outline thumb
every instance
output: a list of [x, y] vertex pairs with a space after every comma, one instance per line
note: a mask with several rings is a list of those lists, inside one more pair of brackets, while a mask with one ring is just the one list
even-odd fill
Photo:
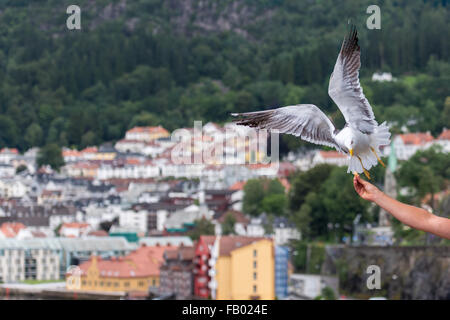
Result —
[[363, 179], [358, 175], [356, 175], [356, 178], [358, 182], [364, 186], [370, 185], [369, 184], [369, 182], [368, 182]]

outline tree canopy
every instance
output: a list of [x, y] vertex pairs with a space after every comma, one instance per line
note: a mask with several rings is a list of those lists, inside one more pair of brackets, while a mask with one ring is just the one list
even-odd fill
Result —
[[[361, 81], [367, 96], [379, 121], [390, 120], [397, 131], [405, 124], [412, 130], [428, 130], [437, 135], [449, 121], [450, 32], [448, 24], [450, 14], [447, 1], [413, 0], [404, 3], [395, 1], [344, 1], [339, 5], [325, 1], [266, 0], [262, 1], [234, 0], [218, 0], [201, 7], [193, 0], [180, 1], [146, 0], [123, 1], [81, 0], [77, 2], [82, 11], [81, 30], [66, 30], [66, 2], [54, 0], [29, 1], [7, 1], [0, 3], [0, 147], [8, 146], [22, 149], [49, 144], [80, 147], [120, 139], [131, 126], [161, 124], [170, 130], [192, 124], [193, 120], [229, 122], [229, 113], [276, 107], [296, 103], [315, 103], [331, 116], [337, 125], [343, 125], [343, 118], [327, 94], [328, 81], [350, 18], [354, 18], [359, 30], [362, 58]], [[378, 3], [382, 11], [382, 25], [379, 31], [365, 28], [367, 6]], [[398, 79], [394, 82], [373, 82], [370, 78], [374, 71], [389, 71]], [[297, 140], [283, 137], [283, 153], [303, 145]]]

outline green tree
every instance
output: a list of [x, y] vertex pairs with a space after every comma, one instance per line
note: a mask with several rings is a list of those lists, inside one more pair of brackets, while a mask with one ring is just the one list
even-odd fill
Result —
[[[299, 174], [294, 180], [293, 187], [302, 192], [301, 197], [294, 192], [290, 193], [291, 199], [296, 204], [301, 206], [297, 209], [296, 205], [292, 205], [291, 219], [302, 233], [303, 239], [317, 239], [339, 241], [344, 236], [351, 236], [353, 231], [353, 221], [358, 214], [362, 214], [362, 221], [371, 221], [373, 217], [368, 212], [368, 204], [359, 197], [353, 189], [352, 176], [346, 173], [345, 168], [328, 166], [317, 167]], [[326, 177], [323, 181], [320, 177]]]
[[43, 140], [43, 131], [41, 127], [37, 123], [33, 123], [27, 128], [25, 132], [24, 139], [27, 144], [28, 147], [40, 146]]
[[287, 198], [285, 194], [270, 194], [270, 193], [266, 196], [265, 196], [261, 204], [262, 206], [263, 211], [271, 215], [281, 216], [285, 214], [286, 213], [287, 205]]
[[306, 197], [310, 191], [317, 191], [330, 174], [334, 166], [323, 164], [322, 165], [318, 165], [311, 169], [307, 171], [298, 173], [294, 176], [292, 178], [291, 188], [289, 194], [289, 207], [292, 213], [298, 211], [304, 202]]
[[64, 160], [62, 156], [61, 148], [58, 145], [54, 144], [47, 144], [39, 150], [37, 157], [37, 163], [39, 167], [43, 166], [44, 165], [49, 165], [55, 170], [59, 171], [60, 167], [64, 165]]
[[19, 165], [16, 169], [16, 174], [24, 171], [27, 170], [27, 166], [22, 164], [23, 165]]
[[262, 213], [261, 208], [261, 204], [264, 198], [265, 194], [263, 184], [261, 180], [257, 179], [249, 179], [246, 183], [244, 187], [243, 208], [243, 212], [252, 216], [256, 216]]
[[396, 176], [400, 187], [410, 188], [410, 193], [402, 199], [408, 201], [416, 205], [420, 205], [425, 196], [429, 196], [429, 204], [432, 209], [436, 209], [433, 199], [435, 194], [445, 188], [445, 183], [450, 177], [450, 159], [447, 154], [443, 153], [439, 146], [434, 146], [425, 150], [416, 152], [409, 160], [402, 163], [396, 172]]
[[208, 220], [204, 218], [193, 221], [195, 222], [194, 223], [194, 228], [188, 231], [187, 235], [194, 241], [198, 240], [201, 235], [214, 235], [215, 233], [215, 228], [213, 223]]
[[236, 220], [234, 216], [231, 214], [229, 213], [225, 215], [224, 222], [221, 224], [222, 232], [223, 235], [228, 235], [235, 234], [235, 228]]

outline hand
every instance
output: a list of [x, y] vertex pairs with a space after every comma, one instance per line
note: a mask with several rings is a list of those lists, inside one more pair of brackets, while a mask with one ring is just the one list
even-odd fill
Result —
[[361, 197], [366, 200], [371, 201], [376, 201], [382, 193], [380, 190], [370, 183], [364, 180], [357, 174], [354, 177], [353, 182], [355, 190], [359, 195]]

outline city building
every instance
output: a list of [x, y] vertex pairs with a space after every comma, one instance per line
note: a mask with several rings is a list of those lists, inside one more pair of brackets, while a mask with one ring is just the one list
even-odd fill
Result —
[[51, 245], [48, 241], [41, 239], [28, 239], [24, 240], [10, 239], [0, 239], [0, 281], [6, 283], [11, 283], [29, 280], [56, 280], [60, 279], [60, 273], [61, 251], [59, 246]]
[[336, 297], [340, 296], [339, 295], [339, 278], [332, 276], [319, 275], [311, 274], [291, 274], [289, 278], [289, 287], [288, 291], [290, 296], [293, 295], [302, 298], [306, 298], [313, 299], [322, 294], [322, 290], [326, 287], [328, 287], [332, 289]]
[[89, 223], [69, 222], [67, 223], [63, 223], [60, 228], [59, 230], [59, 234], [61, 237], [65, 237], [78, 238], [88, 234], [92, 229], [92, 228]]
[[200, 236], [200, 237], [195, 246], [195, 256], [194, 261], [195, 265], [194, 272], [194, 294], [197, 298], [201, 298], [206, 299], [210, 297], [211, 292], [209, 287], [209, 283], [211, 279], [209, 272], [211, 267], [209, 263], [211, 256], [211, 250], [215, 240], [216, 236]]
[[222, 225], [227, 219], [231, 219], [235, 222], [234, 225], [234, 233], [238, 235], [246, 235], [247, 233], [246, 229], [248, 224], [250, 223], [250, 219], [245, 216], [242, 212], [234, 210], [230, 210], [225, 212], [217, 214], [214, 218], [215, 230], [215, 235], [222, 234]]
[[275, 245], [280, 246], [288, 244], [292, 240], [300, 240], [301, 235], [296, 226], [285, 217], [275, 217], [273, 224], [274, 236]]
[[137, 292], [135, 291], [147, 292], [152, 288], [158, 288], [160, 280], [160, 268], [163, 262], [163, 255], [165, 251], [173, 248], [169, 246], [161, 246], [149, 247], [144, 245], [125, 256], [117, 257], [112, 257], [108, 259], [104, 259], [94, 254], [91, 259], [79, 265], [81, 272], [81, 287], [78, 289], [71, 288], [68, 281], [67, 289], [86, 291], [102, 291]]
[[194, 268], [195, 248], [191, 246], [190, 247], [180, 246], [178, 249], [166, 250], [164, 254], [164, 262], [160, 269], [160, 278], [159, 295], [165, 295], [174, 294], [177, 300], [192, 299], [194, 292], [194, 274], [193, 272]]
[[[419, 150], [423, 150], [426, 149], [432, 145], [434, 141], [434, 137], [428, 132], [424, 133], [409, 133], [397, 135], [393, 140], [393, 144], [396, 154], [398, 160], [407, 160]], [[390, 146], [384, 148], [384, 155], [388, 156], [390, 152]]]
[[327, 164], [340, 166], [344, 166], [348, 165], [348, 156], [344, 154], [337, 151], [326, 151], [320, 150], [319, 152], [318, 150], [312, 159], [312, 162], [311, 167], [313, 167], [320, 164]]
[[157, 236], [153, 237], [148, 237], [140, 238], [139, 241], [139, 245], [146, 244], [144, 245], [151, 246], [172, 246], [176, 247], [181, 246], [189, 247], [194, 245], [194, 244], [190, 237], [184, 236]]
[[155, 127], [135, 127], [127, 131], [125, 135], [125, 139], [128, 140], [132, 140], [145, 141], [147, 142], [161, 138], [169, 137], [170, 135], [169, 131], [168, 131], [161, 126], [157, 126]]
[[442, 132], [438, 137], [436, 140], [436, 143], [440, 145], [441, 145], [443, 152], [448, 153], [450, 153], [450, 129], [444, 128]]
[[210, 263], [213, 267], [210, 273], [213, 276], [210, 283], [210, 287], [212, 290], [212, 297], [218, 300], [260, 300], [271, 300], [275, 298], [275, 255], [273, 242], [271, 239], [236, 236], [218, 236], [213, 246]]
[[275, 294], [278, 299], [284, 299], [288, 294], [288, 279], [289, 275], [288, 274], [289, 268], [288, 266], [290, 257], [289, 248], [284, 246], [276, 246], [275, 249]]

